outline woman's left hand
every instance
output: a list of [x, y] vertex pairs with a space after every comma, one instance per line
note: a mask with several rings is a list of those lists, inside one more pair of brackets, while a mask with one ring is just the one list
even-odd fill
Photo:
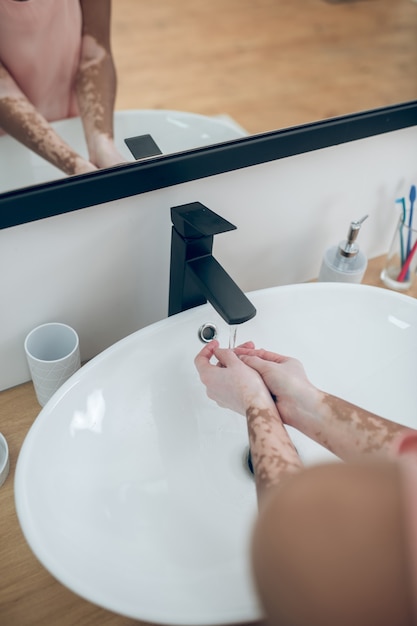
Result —
[[[216, 401], [219, 406], [230, 409], [245, 416], [249, 407], [268, 408], [272, 407], [276, 410], [270, 393], [258, 372], [243, 363], [232, 349], [220, 349], [218, 341], [214, 340], [202, 349], [196, 357], [194, 361], [202, 382], [206, 387], [208, 397]], [[219, 361], [216, 365], [210, 362], [213, 356]], [[244, 347], [253, 348], [253, 342], [248, 342]]]

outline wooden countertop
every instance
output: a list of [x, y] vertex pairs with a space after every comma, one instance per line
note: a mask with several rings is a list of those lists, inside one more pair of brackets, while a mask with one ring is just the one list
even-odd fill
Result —
[[[15, 512], [13, 487], [15, 467], [19, 451], [27, 432], [40, 410], [31, 382], [19, 386], [0, 393], [0, 430], [6, 438], [9, 446], [11, 467], [9, 476], [0, 490], [0, 623], [5, 626], [70, 626], [74, 625], [103, 626], [126, 626], [131, 625], [149, 626], [149, 624], [122, 617], [100, 608], [82, 599], [63, 586], [48, 573], [32, 553], [22, 534]], [[384, 257], [379, 257], [369, 262], [368, 268], [363, 283], [384, 287], [379, 276]], [[406, 294], [417, 298], [417, 279], [412, 288]]]

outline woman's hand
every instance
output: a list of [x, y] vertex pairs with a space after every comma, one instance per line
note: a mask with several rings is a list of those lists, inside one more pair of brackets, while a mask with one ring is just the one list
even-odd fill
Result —
[[[208, 397], [216, 401], [219, 406], [230, 409], [245, 416], [249, 408], [254, 407], [262, 409], [271, 407], [275, 410], [274, 403], [271, 396], [260, 375], [254, 368], [249, 367], [230, 349], [220, 349], [218, 341], [214, 340], [202, 349], [195, 359], [195, 364], [202, 382], [206, 387]], [[241, 347], [253, 350], [254, 345], [251, 341]], [[218, 364], [213, 364], [209, 361], [214, 357], [218, 360]]]
[[296, 359], [261, 349], [256, 350], [247, 346], [236, 347], [235, 352], [243, 363], [249, 366], [259, 373], [270, 392], [274, 397], [279, 414], [284, 423], [297, 427], [303, 417], [310, 416], [316, 413], [318, 403], [320, 399], [320, 393], [308, 379], [302, 364]]
[[[299, 471], [302, 465], [299, 457], [283, 425], [271, 395], [258, 372], [244, 363], [232, 349], [220, 349], [217, 341], [212, 341], [196, 356], [195, 363], [201, 379], [207, 390], [208, 396], [222, 406], [246, 416], [258, 498], [260, 503], [268, 490], [279, 483], [290, 474]], [[253, 350], [254, 345], [251, 341], [239, 347], [243, 350]], [[211, 364], [210, 360], [214, 355], [218, 360], [217, 365]]]
[[93, 132], [89, 138], [88, 144], [89, 148], [89, 156], [92, 163], [98, 168], [106, 168], [124, 163], [128, 160], [118, 151], [113, 139], [106, 133], [101, 133]]

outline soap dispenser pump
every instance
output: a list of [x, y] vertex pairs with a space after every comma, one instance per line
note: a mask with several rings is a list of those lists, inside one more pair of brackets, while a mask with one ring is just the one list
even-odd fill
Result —
[[319, 282], [341, 282], [360, 283], [362, 279], [367, 266], [367, 258], [359, 248], [356, 240], [363, 222], [367, 219], [368, 215], [366, 215], [359, 220], [351, 222], [348, 233], [347, 239], [343, 241], [338, 245], [332, 246], [325, 251], [318, 279]]

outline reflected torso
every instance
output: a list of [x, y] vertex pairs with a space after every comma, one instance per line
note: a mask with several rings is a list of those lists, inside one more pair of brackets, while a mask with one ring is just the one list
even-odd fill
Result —
[[81, 13], [79, 0], [73, 0], [36, 0], [23, 2], [14, 0], [0, 0], [0, 60], [23, 93], [48, 121], [52, 121], [77, 115], [78, 111], [73, 85], [80, 55], [81, 37]]

